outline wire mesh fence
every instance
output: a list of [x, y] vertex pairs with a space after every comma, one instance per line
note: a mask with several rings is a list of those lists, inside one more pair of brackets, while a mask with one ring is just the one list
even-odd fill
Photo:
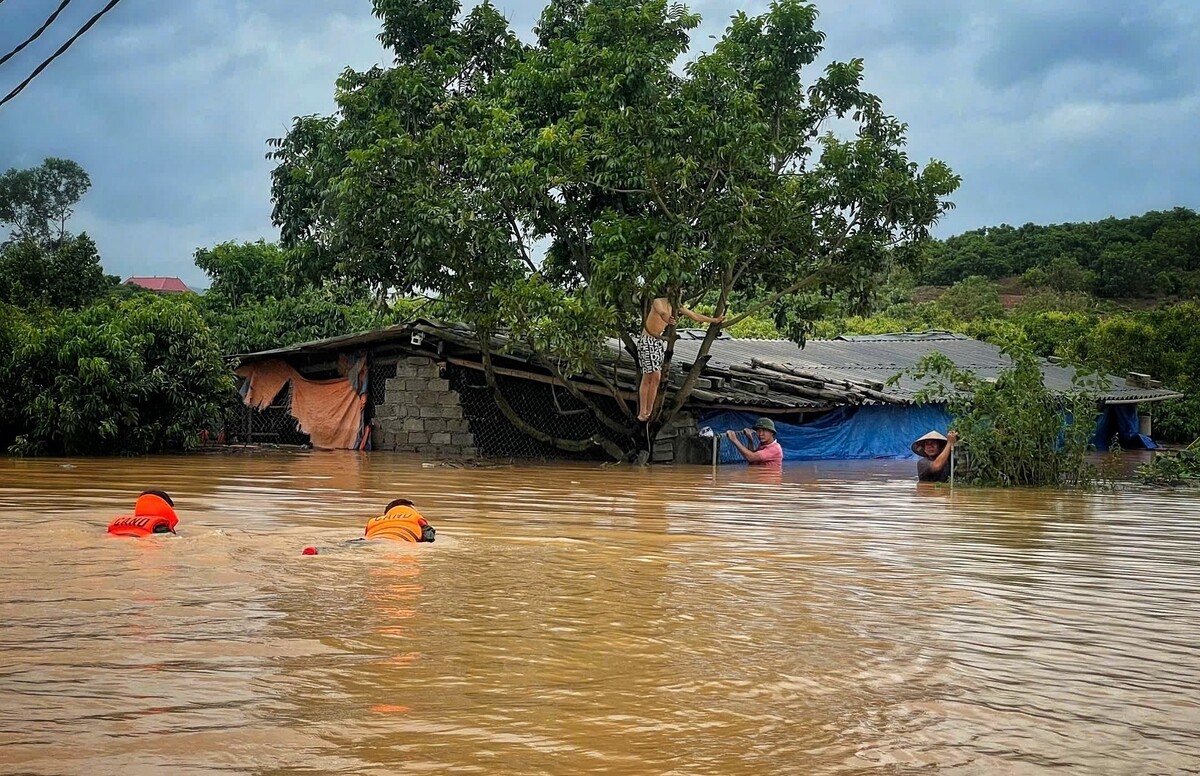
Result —
[[298, 422], [291, 414], [291, 389], [289, 384], [283, 388], [268, 407], [258, 410], [246, 405], [235, 409], [227, 416], [224, 426], [224, 439], [226, 444], [271, 444], [304, 446], [310, 444], [309, 436], [300, 431]]
[[[499, 407], [497, 400], [482, 371], [452, 366], [446, 371], [451, 388], [458, 394], [479, 454], [486, 457], [552, 459], [610, 460], [611, 456], [597, 445], [592, 444], [580, 451], [567, 451], [549, 442], [538, 440], [511, 422]], [[519, 418], [538, 432], [566, 441], [582, 443], [599, 436], [624, 449], [630, 446], [631, 438], [615, 431], [602, 423], [591, 409], [560, 386], [504, 375], [496, 375], [497, 390]], [[593, 394], [588, 398], [611, 417], [620, 417], [620, 409], [611, 396]]]
[[[645, 426], [633, 425], [612, 395], [588, 393], [591, 403], [611, 418], [630, 423], [629, 432], [617, 431], [602, 422], [594, 410], [558, 384], [497, 373], [496, 384], [499, 395], [521, 422], [515, 425], [501, 408], [496, 395], [480, 369], [442, 363], [432, 374], [417, 378], [410, 377], [411, 366], [407, 364], [404, 379], [397, 378], [398, 364], [395, 359], [379, 359], [370, 363], [364, 421], [372, 427], [373, 449], [407, 450], [442, 457], [465, 457], [612, 461], [612, 450], [635, 452], [647, 448], [648, 440], [638, 436]], [[223, 439], [227, 444], [310, 445], [310, 440], [291, 413], [291, 388], [289, 384], [262, 411], [244, 405], [233, 410], [225, 420]], [[567, 443], [579, 443], [576, 450], [564, 449], [544, 437]], [[394, 434], [378, 433], [386, 427], [397, 430]], [[408, 405], [398, 414], [396, 404]], [[604, 440], [608, 449], [594, 441]], [[531, 435], [522, 424], [534, 430]]]
[[366, 415], [364, 419], [366, 423], [372, 424], [375, 417], [376, 409], [383, 404], [386, 398], [387, 381], [396, 376], [397, 368], [397, 363], [395, 359], [373, 360], [369, 363], [368, 372], [368, 399], [365, 410]]

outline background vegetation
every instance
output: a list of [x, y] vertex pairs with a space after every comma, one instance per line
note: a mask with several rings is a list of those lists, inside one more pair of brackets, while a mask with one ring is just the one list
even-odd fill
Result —
[[[905, 126], [862, 88], [865, 64], [855, 59], [812, 72], [823, 42], [812, 5], [786, 0], [760, 16], [738, 15], [716, 43], [679, 70], [699, 18], [677, 3], [552, 0], [528, 41], [515, 35], [492, 5], [461, 14], [454, 0], [374, 0], [384, 42], [396, 56], [391, 66], [344, 74], [336, 85], [337, 113], [299, 118], [286, 137], [272, 141], [274, 215], [282, 242], [226, 243], [196, 250], [195, 263], [211, 281], [206, 294], [165, 298], [117, 284], [87, 234], [70, 232], [72, 211], [92, 183], [78, 163], [56, 158], [0, 175], [0, 446], [21, 453], [131, 453], [187, 448], [235, 401], [224, 356], [378, 327], [418, 315], [462, 318], [485, 330], [506, 327], [555, 368], [607, 379], [596, 343], [636, 332], [644, 296], [665, 292], [708, 312], [730, 314], [732, 336], [791, 339], [940, 328], [1112, 373], [1145, 372], [1188, 397], [1155, 408], [1155, 437], [1189, 443], [1200, 435], [1200, 215], [1183, 208], [1091, 223], [987, 227], [940, 240], [927, 237], [959, 180], [939, 161], [920, 166], [907, 158]], [[629, 415], [606, 419], [617, 428], [633, 428]], [[686, 396], [672, 395], [663, 420]]]
[[412, 303], [389, 310], [361, 289], [343, 285], [316, 285], [299, 281], [277, 245], [266, 243], [228, 243], [196, 251], [195, 263], [208, 274], [212, 284], [207, 294], [160, 295], [118, 284], [119, 278], [104, 273], [95, 245], [87, 235], [68, 232], [71, 210], [91, 185], [84, 171], [69, 160], [49, 159], [36, 169], [7, 171], [0, 179], [0, 254], [0, 448], [16, 454], [122, 454], [187, 450], [199, 444], [202, 430], [219, 426], [225, 412], [237, 402], [231, 371], [223, 356], [369, 329], [416, 310]]

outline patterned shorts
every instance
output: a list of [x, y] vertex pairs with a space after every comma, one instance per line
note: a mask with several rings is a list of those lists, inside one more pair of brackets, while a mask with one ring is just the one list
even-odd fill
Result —
[[643, 331], [637, 341], [637, 348], [639, 367], [643, 373], [651, 373], [661, 371], [664, 361], [666, 344], [664, 340], [654, 337]]

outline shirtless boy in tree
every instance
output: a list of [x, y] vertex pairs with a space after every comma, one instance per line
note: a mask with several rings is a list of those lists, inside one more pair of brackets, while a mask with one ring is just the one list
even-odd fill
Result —
[[[642, 376], [639, 391], [639, 408], [638, 421], [643, 422], [648, 421], [652, 413], [660, 381], [667, 343], [663, 335], [667, 327], [676, 324], [676, 318], [673, 314], [670, 300], [665, 297], [659, 297], [654, 299], [644, 321], [643, 330], [637, 340], [638, 361]], [[696, 313], [684, 306], [680, 306], [679, 313], [696, 322], [709, 324], [721, 323], [725, 320], [725, 316], [712, 317]]]

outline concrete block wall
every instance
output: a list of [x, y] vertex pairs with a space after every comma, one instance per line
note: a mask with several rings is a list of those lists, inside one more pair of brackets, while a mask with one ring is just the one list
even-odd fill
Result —
[[653, 454], [650, 461], [657, 463], [691, 463], [693, 455], [691, 451], [692, 442], [697, 436], [698, 432], [695, 417], [685, 412], [680, 412], [671, 421], [659, 431], [655, 439]]
[[432, 359], [423, 357], [399, 358], [395, 376], [386, 380], [383, 402], [374, 407], [373, 445], [375, 449], [416, 452], [439, 457], [474, 458], [478, 452], [458, 395], [450, 386], [449, 381], [440, 376], [438, 366]]

